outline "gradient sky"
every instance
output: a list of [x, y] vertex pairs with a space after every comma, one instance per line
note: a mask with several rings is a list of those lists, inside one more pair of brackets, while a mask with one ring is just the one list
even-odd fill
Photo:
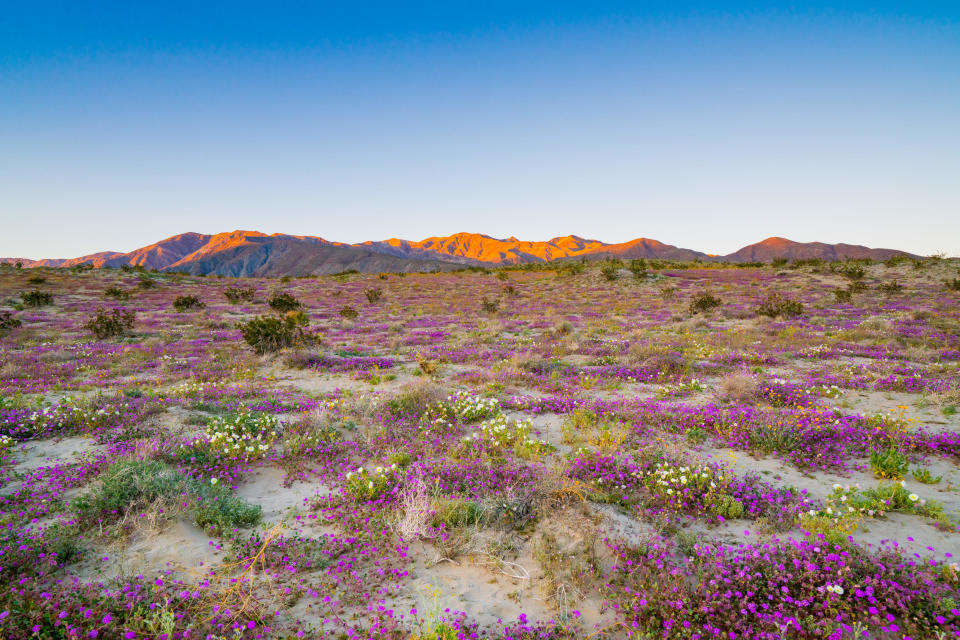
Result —
[[416, 239], [465, 231], [538, 240], [571, 233], [615, 243], [642, 236], [711, 253], [725, 253], [772, 235], [960, 255], [960, 3], [845, 3], [843, 11], [808, 2], [799, 8], [770, 9], [770, 3], [446, 2], [436, 4], [335, 2], [36, 2], [6, 3], [0, 17], [0, 257], [68, 257], [101, 250], [126, 251], [184, 231], [215, 232], [242, 229], [314, 235], [348, 242], [393, 237]]

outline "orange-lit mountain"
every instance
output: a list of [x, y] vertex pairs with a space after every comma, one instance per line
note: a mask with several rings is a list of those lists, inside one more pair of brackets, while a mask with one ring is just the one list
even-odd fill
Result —
[[513, 264], [531, 262], [548, 261], [560, 258], [579, 256], [608, 245], [596, 240], [590, 240], [571, 235], [544, 241], [522, 241], [515, 238], [497, 239], [483, 234], [457, 233], [446, 237], [431, 237], [418, 242], [393, 238], [377, 242], [365, 242], [358, 245], [379, 252], [402, 257], [413, 257], [425, 259], [443, 259], [466, 264]]
[[751, 261], [769, 262], [776, 258], [835, 260], [849, 258], [868, 258], [881, 260], [903, 252], [845, 244], [799, 243], [781, 238], [770, 238], [725, 256], [713, 256], [644, 238], [613, 244], [571, 235], [543, 241], [523, 241], [515, 238], [499, 239], [480, 234], [464, 233], [415, 241], [396, 239], [349, 244], [329, 241], [317, 236], [302, 236], [237, 230], [213, 235], [194, 233], [181, 234], [127, 253], [105, 252], [68, 259], [33, 260], [8, 258], [0, 262], [22, 262], [26, 266], [72, 266], [86, 263], [98, 267], [139, 266], [150, 269], [230, 276], [322, 275], [349, 270], [364, 272], [412, 272], [454, 269], [459, 265], [494, 265], [577, 259], [596, 260], [603, 258], [724, 261], [740, 262]]

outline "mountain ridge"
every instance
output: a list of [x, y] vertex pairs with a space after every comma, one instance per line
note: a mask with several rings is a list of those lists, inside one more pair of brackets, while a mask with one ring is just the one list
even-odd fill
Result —
[[465, 266], [494, 266], [576, 259], [599, 260], [610, 258], [675, 260], [715, 262], [770, 262], [778, 258], [791, 260], [814, 259], [833, 260], [869, 258], [880, 261], [899, 254], [915, 257], [908, 252], [843, 243], [799, 242], [776, 236], [745, 246], [730, 254], [717, 256], [671, 245], [649, 238], [637, 238], [619, 243], [608, 243], [575, 235], [559, 236], [543, 241], [520, 240], [513, 236], [503, 239], [477, 233], [461, 232], [446, 236], [433, 236], [417, 241], [394, 238], [350, 244], [330, 241], [318, 236], [294, 235], [246, 230], [236, 230], [216, 234], [182, 233], [128, 252], [105, 251], [72, 258], [42, 259], [0, 258], [0, 262], [21, 262], [26, 266], [69, 267], [84, 264], [100, 267], [136, 266], [163, 271], [182, 271], [196, 275], [204, 274], [234, 276], [321, 275], [350, 270], [362, 272], [394, 271], [405, 272], [447, 270]]

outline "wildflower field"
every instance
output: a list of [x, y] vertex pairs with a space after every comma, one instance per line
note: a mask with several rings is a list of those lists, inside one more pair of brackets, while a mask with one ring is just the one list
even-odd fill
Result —
[[960, 260], [902, 258], [877, 263], [680, 264], [632, 262], [559, 263], [429, 274], [357, 274], [289, 279], [230, 279], [111, 269], [0, 269], [0, 637], [168, 640], [279, 638], [537, 638], [833, 638], [960, 638]]

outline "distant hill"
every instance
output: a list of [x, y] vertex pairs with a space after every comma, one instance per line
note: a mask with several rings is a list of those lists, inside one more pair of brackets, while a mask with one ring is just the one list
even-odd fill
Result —
[[778, 237], [772, 237], [757, 243], [746, 246], [731, 254], [716, 259], [733, 262], [771, 262], [779, 257], [791, 260], [802, 260], [819, 259], [827, 261], [833, 261], [849, 259], [868, 259], [881, 261], [900, 254], [914, 256], [905, 252], [892, 249], [876, 248], [841, 243], [837, 244], [828, 244], [819, 242], [801, 243]]
[[727, 256], [715, 256], [645, 238], [612, 244], [573, 235], [558, 237], [543, 241], [525, 241], [514, 238], [498, 239], [483, 234], [463, 233], [414, 241], [393, 238], [352, 244], [329, 241], [317, 236], [270, 235], [255, 231], [238, 230], [214, 235], [191, 233], [177, 235], [127, 253], [108, 251], [67, 259], [43, 259], [1, 258], [0, 262], [22, 262], [26, 267], [41, 266], [67, 267], [84, 264], [100, 267], [137, 266], [155, 270], [230, 276], [322, 275], [351, 270], [362, 272], [417, 272], [452, 269], [466, 265], [491, 266], [576, 259], [599, 260], [608, 258], [748, 262], [770, 262], [777, 258], [837, 260], [865, 258], [883, 260], [905, 252], [889, 249], [876, 249], [850, 244], [801, 243], [775, 237], [745, 247]]
[[586, 252], [586, 257], [594, 259], [601, 259], [609, 257], [621, 258], [626, 260], [633, 259], [652, 259], [689, 261], [708, 258], [707, 254], [662, 243], [656, 240], [644, 238], [639, 238], [624, 243], [604, 245]]

